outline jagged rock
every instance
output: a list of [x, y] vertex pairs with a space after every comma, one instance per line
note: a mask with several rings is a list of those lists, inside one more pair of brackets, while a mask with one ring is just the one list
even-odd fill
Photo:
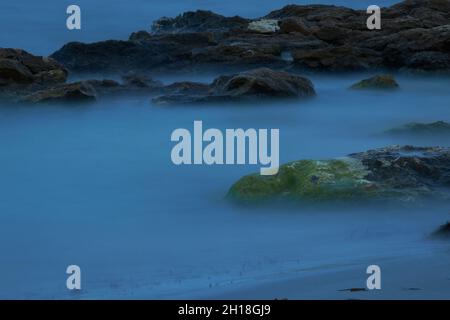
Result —
[[450, 199], [450, 148], [423, 148], [408, 146], [393, 146], [350, 155], [343, 158], [324, 160], [300, 160], [280, 166], [277, 176], [263, 176], [256, 174], [243, 177], [230, 188], [229, 197], [239, 202], [250, 203], [274, 199], [285, 199], [303, 201], [358, 201], [375, 200], [414, 201], [426, 198]]
[[158, 97], [152, 100], [154, 104], [178, 104], [195, 103], [212, 102], [239, 101], [251, 99], [272, 98], [288, 98], [309, 97], [315, 95], [314, 87], [310, 80], [300, 76], [280, 71], [275, 71], [265, 68], [261, 68], [242, 73], [228, 76], [223, 76], [216, 78], [212, 84], [208, 86], [208, 90], [203, 86], [200, 90], [195, 92], [189, 91], [185, 93], [178, 92]]
[[33, 93], [23, 98], [22, 101], [27, 103], [62, 102], [70, 103], [91, 102], [95, 101], [97, 93], [92, 85], [87, 82], [77, 82], [68, 84], [64, 84], [53, 87]]
[[152, 26], [152, 31], [155, 33], [175, 33], [198, 32], [224, 32], [232, 29], [245, 28], [250, 20], [235, 16], [237, 17], [225, 17], [210, 11], [198, 10], [194, 12], [186, 12], [174, 18], [163, 17], [154, 22]]
[[10, 59], [0, 59], [0, 85], [17, 84], [28, 84], [33, 82], [34, 80], [32, 73], [22, 64], [19, 61]]
[[23, 50], [7, 48], [0, 48], [0, 85], [25, 85], [34, 84], [45, 85], [65, 82], [67, 77], [67, 71], [58, 63], [52, 59], [39, 56], [35, 56]]
[[398, 84], [392, 75], [376, 75], [376, 76], [366, 79], [363, 80], [351, 86], [351, 89], [384, 89], [382, 90], [389, 89], [396, 89], [400, 86]]
[[404, 136], [412, 135], [417, 136], [439, 136], [441, 135], [446, 136], [450, 136], [450, 124], [446, 122], [442, 121], [438, 121], [431, 123], [409, 123], [400, 127], [389, 130], [385, 133], [389, 135]]
[[[174, 18], [161, 18], [153, 24], [153, 32], [140, 31], [132, 34], [128, 41], [104, 41], [90, 44], [70, 43], [51, 55], [71, 70], [77, 72], [127, 72], [131, 70], [150, 71], [154, 73], [179, 72], [216, 71], [226, 68], [237, 72], [259, 67], [280, 68], [295, 67], [314, 70], [339, 72], [389, 69], [426, 72], [450, 72], [450, 25], [449, 0], [407, 0], [383, 10], [382, 30], [373, 31], [366, 28], [367, 14], [365, 10], [356, 10], [343, 7], [326, 5], [290, 5], [257, 19], [246, 19], [238, 17], [226, 17], [207, 11], [188, 12]], [[292, 62], [282, 58], [283, 52], [292, 52]]]

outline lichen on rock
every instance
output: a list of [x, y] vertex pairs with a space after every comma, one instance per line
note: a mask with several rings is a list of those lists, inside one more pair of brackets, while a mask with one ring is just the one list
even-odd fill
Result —
[[274, 19], [263, 19], [255, 21], [249, 23], [248, 28], [251, 31], [259, 32], [260, 33], [272, 33], [276, 32], [281, 29], [280, 28], [278, 24], [278, 20]]

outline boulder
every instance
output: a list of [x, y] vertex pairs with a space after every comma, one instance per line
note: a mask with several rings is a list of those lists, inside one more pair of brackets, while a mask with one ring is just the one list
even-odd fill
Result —
[[310, 97], [315, 95], [315, 91], [311, 81], [303, 77], [285, 72], [281, 71], [276, 71], [266, 68], [261, 68], [241, 73], [227, 76], [222, 76], [215, 79], [213, 83], [207, 87], [196, 85], [201, 89], [194, 92], [191, 89], [186, 92], [177, 92], [161, 96], [153, 99], [153, 103], [158, 104], [179, 104], [194, 103], [215, 102], [240, 101], [269, 98], [291, 98]]
[[282, 97], [287, 98], [308, 97], [316, 95], [311, 81], [306, 78], [282, 71], [276, 71], [266, 68], [257, 69], [229, 76], [223, 76], [216, 79], [212, 85], [217, 93], [234, 97], [258, 96], [263, 97]]
[[232, 186], [228, 194], [230, 198], [238, 202], [251, 203], [276, 199], [281, 199], [305, 202], [330, 202], [389, 201], [414, 202], [426, 198], [450, 199], [450, 148], [424, 148], [408, 146], [393, 146], [360, 153], [352, 154], [342, 158], [323, 160], [299, 160], [281, 166], [277, 175], [271, 176], [263, 176], [256, 174], [243, 177]]
[[417, 123], [415, 122], [406, 124], [397, 128], [391, 129], [385, 132], [387, 135], [402, 136], [450, 136], [450, 124], [446, 122], [442, 121], [437, 121], [432, 123]]
[[450, 222], [447, 222], [447, 223], [439, 227], [436, 231], [432, 233], [432, 237], [437, 238], [443, 238], [450, 239]]
[[384, 90], [395, 89], [399, 88], [399, 86], [395, 79], [392, 75], [378, 75], [371, 77], [372, 78], [365, 79], [356, 83], [351, 86], [351, 89], [373, 89], [380, 90], [378, 89]]
[[0, 59], [0, 85], [17, 84], [31, 84], [34, 80], [33, 75], [30, 70], [18, 61], [10, 59]]
[[84, 81], [82, 82], [77, 82], [68, 84], [64, 84], [53, 87], [43, 90], [38, 91], [26, 96], [22, 100], [23, 102], [32, 103], [49, 103], [56, 102], [75, 103], [92, 102], [96, 100], [97, 93], [94, 88], [90, 83]]
[[0, 48], [0, 85], [26, 85], [33, 84], [46, 85], [65, 82], [67, 77], [67, 72], [62, 65], [52, 59], [39, 56], [35, 56], [23, 50], [6, 48]]
[[155, 80], [148, 76], [147, 75], [133, 72], [127, 74], [122, 76], [123, 81], [125, 86], [132, 87], [151, 89], [155, 90], [158, 89], [162, 88], [163, 86], [162, 82]]

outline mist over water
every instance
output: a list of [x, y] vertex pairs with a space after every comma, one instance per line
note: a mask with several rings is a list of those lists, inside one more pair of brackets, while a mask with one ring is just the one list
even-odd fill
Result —
[[[410, 121], [450, 121], [448, 106], [450, 78], [396, 76], [402, 89], [394, 92], [362, 92], [347, 90], [351, 84], [368, 75], [356, 74], [344, 76], [311, 75], [317, 91], [317, 98], [287, 103], [239, 105], [164, 107], [151, 105], [149, 97], [126, 97], [106, 99], [89, 106], [0, 106], [0, 262], [0, 298], [159, 298], [204, 296], [211, 292], [219, 292], [240, 283], [257, 283], [262, 279], [295, 273], [298, 269], [376, 262], [383, 259], [422, 255], [445, 249], [442, 244], [426, 239], [431, 232], [450, 217], [448, 207], [443, 204], [431, 203], [407, 207], [374, 207], [370, 206], [321, 208], [245, 208], [231, 205], [225, 198], [228, 188], [243, 175], [258, 171], [260, 166], [174, 166], [170, 160], [171, 132], [178, 127], [192, 130], [194, 120], [202, 120], [204, 128], [280, 128], [280, 163], [301, 159], [325, 159], [393, 144], [418, 144], [414, 139], [397, 139], [379, 135], [383, 131]], [[79, 295], [69, 293], [65, 287], [65, 268], [70, 264], [82, 265], [84, 289]], [[431, 137], [419, 144], [448, 146], [450, 141]], [[190, 80], [207, 81], [216, 75]]]
[[[450, 78], [396, 76], [402, 89], [394, 92], [351, 92], [347, 87], [369, 74], [348, 75], [307, 75], [316, 86], [317, 98], [293, 102], [241, 105], [164, 107], [152, 105], [148, 96], [116, 97], [85, 106], [42, 105], [36, 106], [0, 105], [0, 298], [187, 298], [217, 294], [239, 284], [252, 284], [305, 270], [362, 263], [367, 265], [388, 259], [430, 254], [449, 249], [445, 244], [428, 240], [428, 235], [450, 217], [448, 205], [436, 202], [406, 207], [347, 206], [312, 208], [289, 207], [245, 208], [231, 205], [224, 197], [230, 186], [243, 175], [259, 171], [259, 166], [174, 166], [170, 160], [172, 130], [179, 128], [192, 129], [194, 120], [202, 120], [204, 128], [280, 128], [280, 163], [301, 159], [325, 159], [393, 144], [431, 145], [450, 146], [448, 139], [435, 137], [397, 138], [381, 135], [386, 130], [410, 122], [450, 121]], [[295, 1], [273, 0], [227, 1], [212, 0], [48, 1], [2, 1], [0, 6], [0, 47], [24, 48], [34, 54], [48, 55], [70, 41], [96, 41], [110, 39], [127, 39], [131, 32], [150, 28], [152, 21], [162, 16], [175, 16], [187, 10], [206, 9], [225, 15], [262, 16], [289, 3], [320, 3], [365, 8], [373, 1]], [[81, 265], [84, 289], [77, 295], [66, 290], [66, 267], [71, 264]], [[82, 7], [82, 31], [69, 32], [65, 27], [66, 7], [75, 3]], [[188, 75], [180, 79], [210, 82], [217, 74], [199, 77]], [[398, 2], [378, 0], [380, 7]], [[181, 78], [162, 78], [167, 83]]]

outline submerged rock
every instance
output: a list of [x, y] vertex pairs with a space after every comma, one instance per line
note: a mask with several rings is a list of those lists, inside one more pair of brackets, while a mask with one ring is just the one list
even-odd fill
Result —
[[197, 84], [198, 91], [189, 90], [184, 92], [177, 91], [175, 94], [163, 95], [152, 100], [157, 104], [181, 104], [192, 103], [215, 102], [238, 101], [251, 99], [270, 98], [291, 98], [308, 97], [316, 95], [311, 81], [303, 77], [285, 72], [272, 70], [267, 68], [262, 68], [228, 76], [222, 76], [215, 79], [207, 88]]
[[380, 89], [384, 90], [389, 89], [395, 89], [399, 88], [399, 86], [395, 79], [392, 75], [376, 75], [376, 76], [366, 79], [363, 80], [351, 86], [351, 89]]
[[390, 135], [406, 136], [410, 135], [421, 136], [450, 136], [450, 124], [446, 122], [442, 121], [438, 121], [431, 123], [409, 123], [400, 127], [389, 130], [384, 133]]
[[231, 187], [228, 194], [230, 198], [239, 202], [250, 203], [274, 199], [283, 199], [309, 202], [334, 201], [353, 201], [376, 200], [415, 201], [425, 197], [450, 198], [450, 149], [437, 147], [425, 148], [406, 146], [394, 146], [360, 153], [355, 153], [343, 158], [324, 160], [302, 160], [289, 163], [281, 166], [277, 175], [271, 176], [263, 176], [256, 174], [243, 177]]
[[92, 102], [96, 100], [97, 93], [92, 85], [87, 82], [77, 82], [73, 83], [60, 85], [44, 90], [38, 91], [27, 96], [22, 99], [23, 102], [31, 103], [58, 102], [73, 103], [88, 102]]
[[159, 81], [155, 80], [148, 76], [144, 74], [141, 74], [132, 72], [122, 76], [122, 78], [124, 81], [124, 85], [129, 87], [133, 87], [149, 89], [153, 89], [155, 90], [160, 89], [163, 87], [163, 83]]
[[447, 222], [447, 223], [441, 226], [434, 232], [433, 231], [432, 237], [439, 238], [446, 238], [450, 239], [450, 222]]

